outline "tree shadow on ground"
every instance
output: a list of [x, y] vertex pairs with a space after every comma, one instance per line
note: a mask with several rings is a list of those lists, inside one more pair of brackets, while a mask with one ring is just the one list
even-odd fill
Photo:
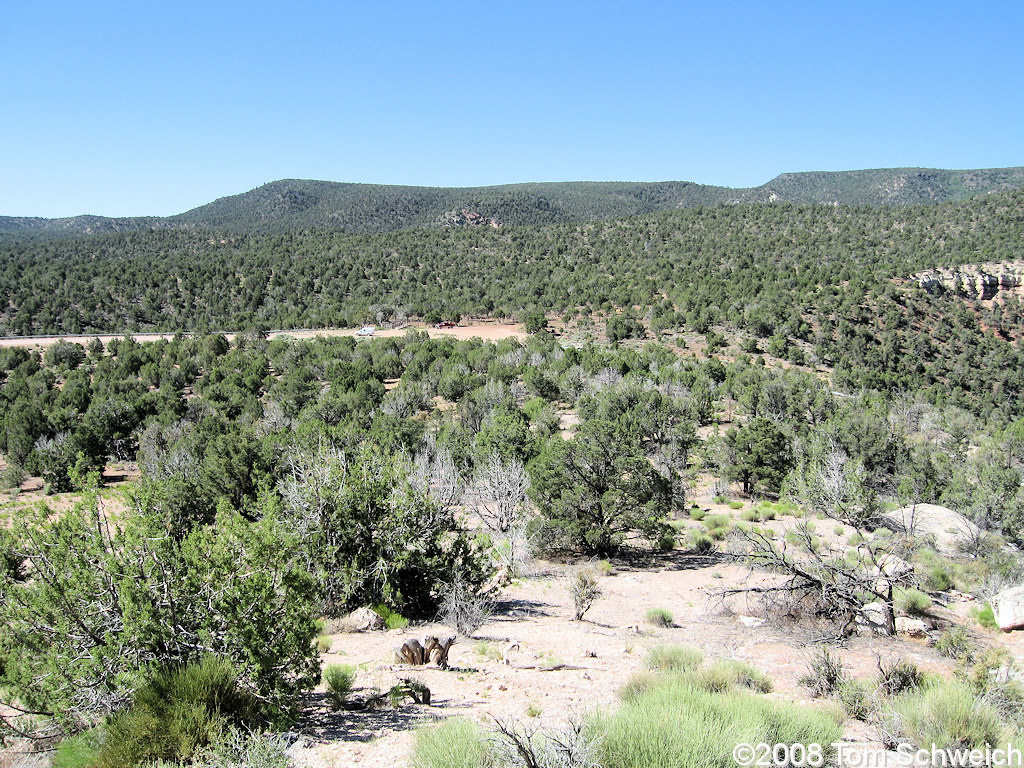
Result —
[[497, 600], [494, 605], [494, 611], [489, 621], [516, 621], [524, 618], [537, 617], [545, 617], [550, 615], [547, 609], [553, 607], [551, 603], [519, 598], [503, 598]]
[[305, 703], [296, 732], [315, 742], [347, 741], [370, 742], [389, 732], [412, 730], [421, 725], [437, 721], [465, 707], [442, 700], [435, 700], [430, 706], [405, 703], [396, 708], [386, 705], [375, 708], [343, 710], [334, 710], [327, 693], [312, 693]]
[[669, 552], [655, 552], [647, 550], [621, 550], [619, 557], [611, 561], [618, 572], [628, 572], [658, 570], [682, 571], [689, 570], [698, 570], [722, 564], [735, 563], [735, 558], [729, 554], [718, 552], [702, 554], [690, 551], [676, 550]]

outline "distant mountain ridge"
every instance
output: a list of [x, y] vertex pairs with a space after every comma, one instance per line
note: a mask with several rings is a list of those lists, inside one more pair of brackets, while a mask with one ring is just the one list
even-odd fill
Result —
[[69, 236], [157, 228], [198, 228], [232, 232], [275, 232], [318, 228], [356, 232], [384, 232], [427, 227], [538, 225], [609, 219], [705, 205], [751, 203], [813, 203], [876, 206], [901, 206], [961, 200], [986, 193], [1024, 187], [1024, 167], [966, 170], [907, 168], [828, 172], [784, 173], [760, 187], [738, 189], [685, 182], [548, 182], [465, 188], [446, 188], [361, 184], [305, 180], [283, 180], [268, 183], [248, 192], [219, 199], [176, 216], [117, 218], [88, 215], [56, 219], [0, 216], [0, 233], [32, 233]]

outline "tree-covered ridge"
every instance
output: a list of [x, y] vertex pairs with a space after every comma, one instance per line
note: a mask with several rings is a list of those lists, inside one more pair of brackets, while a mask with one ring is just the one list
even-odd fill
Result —
[[842, 204], [880, 206], [921, 204], [963, 200], [982, 194], [1019, 188], [1024, 182], [1024, 167], [974, 170], [954, 170], [919, 168], [878, 169], [832, 172], [784, 173], [761, 187], [750, 190], [741, 198], [745, 201], [763, 201], [775, 199], [795, 203], [813, 203], [832, 202]]
[[760, 187], [735, 189], [687, 182], [571, 182], [529, 183], [469, 188], [445, 188], [343, 183], [289, 179], [269, 183], [245, 193], [224, 197], [184, 213], [168, 217], [108, 218], [91, 214], [60, 219], [0, 217], [0, 232], [65, 236], [163, 228], [207, 228], [242, 233], [288, 231], [313, 227], [364, 233], [471, 223], [491, 223], [504, 226], [541, 225], [602, 220], [724, 203], [777, 202], [896, 206], [963, 200], [977, 195], [1024, 187], [1024, 169], [941, 170], [917, 168], [783, 174]]
[[779, 205], [716, 206], [606, 222], [539, 227], [414, 230], [370, 236], [327, 231], [235, 236], [186, 231], [135, 232], [65, 241], [5, 241], [0, 251], [0, 332], [13, 335], [118, 331], [328, 327], [441, 314], [524, 318], [531, 313], [564, 313], [569, 317], [613, 316], [619, 309], [641, 308], [608, 325], [608, 337], [624, 338], [643, 330], [740, 333], [749, 339], [751, 352], [772, 346], [779, 357], [808, 350], [811, 362], [833, 367], [844, 383], [888, 390], [932, 389], [934, 397], [962, 402], [973, 410], [1015, 403], [1024, 364], [1011, 330], [1020, 324], [1021, 307], [1012, 297], [1004, 306], [971, 305], [955, 295], [929, 296], [903, 277], [941, 265], [1002, 261], [1019, 256], [1024, 244], [1024, 192], [1014, 191], [954, 204], [892, 208]]

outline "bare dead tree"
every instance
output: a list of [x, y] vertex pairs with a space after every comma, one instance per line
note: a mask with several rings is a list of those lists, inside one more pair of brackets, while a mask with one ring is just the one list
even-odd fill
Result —
[[539, 725], [535, 722], [524, 724], [520, 721], [495, 719], [494, 734], [491, 740], [498, 752], [500, 764], [516, 768], [596, 768], [600, 765], [593, 736], [588, 735], [583, 718], [573, 717], [564, 729], [551, 732], [541, 732]]
[[449, 449], [443, 445], [426, 447], [412, 458], [409, 464], [408, 476], [410, 484], [416, 489], [427, 493], [438, 505], [442, 512], [448, 512], [458, 505], [463, 496], [464, 482]]
[[527, 494], [531, 483], [523, 464], [515, 457], [505, 463], [497, 452], [492, 452], [479, 468], [464, 498], [464, 505], [475, 514], [493, 531], [507, 533], [526, 512], [528, 503]]
[[530, 480], [521, 461], [514, 458], [504, 462], [497, 452], [492, 452], [479, 467], [471, 483], [466, 489], [462, 499], [463, 508], [478, 517], [488, 529], [494, 533], [496, 540], [493, 551], [499, 566], [511, 574], [520, 574], [525, 569], [533, 548], [533, 542], [528, 527], [530, 509], [528, 495]]
[[[894, 593], [898, 587], [913, 584], [913, 569], [893, 551], [892, 539], [861, 545], [854, 556], [831, 548], [816, 537], [810, 525], [803, 522], [790, 532], [791, 541], [772, 539], [768, 532], [757, 528], [737, 529], [735, 541], [741, 553], [752, 567], [778, 574], [782, 579], [765, 584], [748, 585], [722, 590], [720, 595], [753, 594], [764, 596], [776, 610], [786, 610], [798, 605], [821, 617], [838, 622], [843, 636], [851, 633], [859, 620], [875, 626], [884, 634], [895, 635]], [[881, 617], [867, 607], [874, 603], [881, 605]]]

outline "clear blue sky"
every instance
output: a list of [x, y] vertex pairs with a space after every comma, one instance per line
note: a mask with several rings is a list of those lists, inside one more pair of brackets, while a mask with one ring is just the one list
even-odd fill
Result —
[[7, 0], [0, 13], [0, 215], [168, 215], [281, 178], [450, 186], [562, 180], [684, 180], [732, 186], [760, 185], [781, 172], [903, 166], [958, 168], [1024, 165], [1024, 2], [1006, 2], [731, 2], [557, 2], [366, 2], [290, 2]]

